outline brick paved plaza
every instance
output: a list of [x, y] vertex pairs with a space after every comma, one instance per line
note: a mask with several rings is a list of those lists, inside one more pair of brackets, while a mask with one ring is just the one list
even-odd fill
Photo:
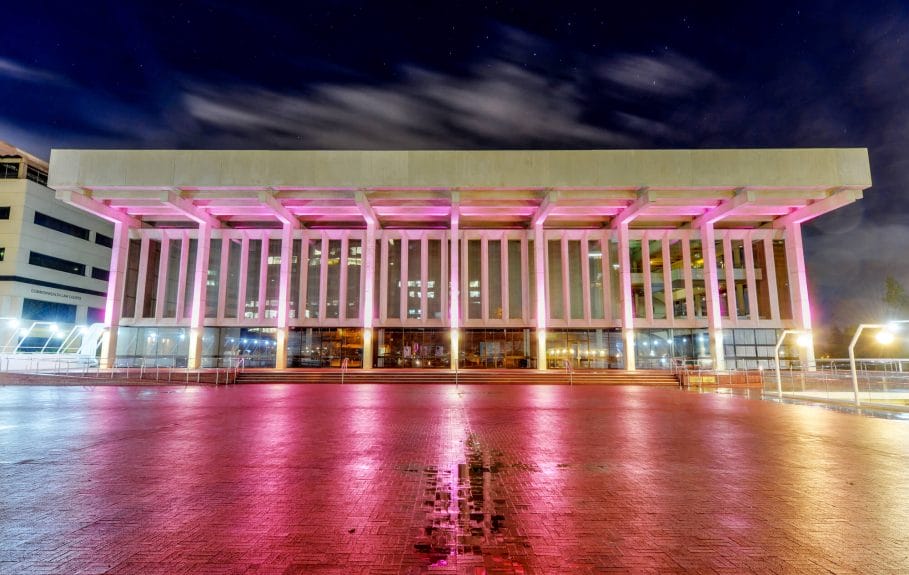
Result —
[[909, 423], [844, 414], [822, 409], [660, 388], [536, 386], [290, 386], [229, 387], [0, 387], [0, 573], [161, 573], [487, 573], [909, 573]]

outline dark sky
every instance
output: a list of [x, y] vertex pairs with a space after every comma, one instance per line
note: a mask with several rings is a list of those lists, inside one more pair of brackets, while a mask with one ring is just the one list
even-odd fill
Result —
[[364, 149], [413, 148], [656, 148], [860, 146], [870, 150], [874, 186], [862, 201], [806, 225], [806, 251], [817, 322], [881, 320], [884, 276], [889, 273], [909, 287], [909, 202], [903, 201], [909, 168], [909, 4], [864, 2], [724, 2], [687, 9], [680, 3], [468, 2], [298, 2], [296, 8], [249, 2], [133, 2], [8, 2], [0, 20], [0, 138], [46, 157], [51, 147]]

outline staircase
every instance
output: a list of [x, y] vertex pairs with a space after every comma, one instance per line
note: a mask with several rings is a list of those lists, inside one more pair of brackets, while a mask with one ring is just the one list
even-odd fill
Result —
[[[456, 384], [456, 375], [454, 371], [437, 369], [376, 369], [368, 371], [353, 369], [345, 373], [343, 379], [345, 384]], [[463, 384], [554, 384], [569, 385], [569, 375], [564, 369], [543, 371], [504, 369], [460, 370], [457, 375], [457, 382]], [[642, 370], [631, 372], [620, 370], [580, 370], [572, 372], [571, 381], [577, 385], [621, 385], [678, 386], [679, 382], [675, 374], [667, 370]], [[341, 383], [341, 371], [337, 369], [311, 369], [302, 368], [285, 370], [265, 369], [246, 369], [237, 375], [236, 384], [270, 383], [335, 384]]]

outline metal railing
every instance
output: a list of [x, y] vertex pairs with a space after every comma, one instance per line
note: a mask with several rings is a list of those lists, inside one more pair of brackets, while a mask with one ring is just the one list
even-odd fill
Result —
[[[818, 360], [810, 365], [802, 366], [793, 361], [785, 369], [781, 368], [781, 383], [783, 398], [853, 404], [856, 398], [848, 359], [840, 358]], [[856, 359], [856, 372], [860, 398], [862, 405], [902, 409], [909, 409], [909, 359], [901, 358], [887, 358], [883, 359]], [[765, 393], [772, 391], [765, 386]], [[776, 393], [774, 382], [772, 392]]]

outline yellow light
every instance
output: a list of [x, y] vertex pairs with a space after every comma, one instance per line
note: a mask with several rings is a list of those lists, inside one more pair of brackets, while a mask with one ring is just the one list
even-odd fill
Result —
[[876, 339], [880, 344], [887, 345], [893, 342], [895, 338], [894, 334], [890, 331], [886, 329], [879, 331], [876, 335]]
[[812, 339], [811, 335], [803, 333], [804, 334], [799, 334], [796, 340], [797, 345], [801, 347], [806, 347], [812, 344]]

